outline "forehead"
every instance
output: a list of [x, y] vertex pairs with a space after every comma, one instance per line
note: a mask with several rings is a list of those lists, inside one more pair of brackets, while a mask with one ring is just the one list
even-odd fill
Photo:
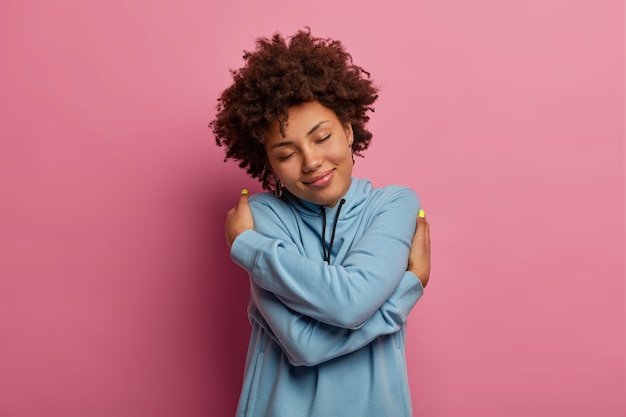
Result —
[[268, 133], [267, 141], [278, 141], [286, 139], [294, 139], [306, 137], [310, 130], [322, 122], [329, 122], [322, 124], [332, 126], [339, 122], [337, 115], [330, 109], [317, 102], [313, 102], [307, 102], [292, 106], [288, 109], [287, 118], [283, 126], [284, 138], [280, 131], [280, 124], [278, 120], [271, 124]]

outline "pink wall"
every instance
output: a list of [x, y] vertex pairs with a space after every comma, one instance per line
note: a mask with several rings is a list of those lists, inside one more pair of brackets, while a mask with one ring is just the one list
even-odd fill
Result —
[[256, 36], [311, 26], [315, 35], [342, 38], [357, 62], [371, 71], [383, 91], [371, 124], [376, 139], [365, 159], [357, 160], [356, 175], [370, 177], [376, 184], [403, 183], [420, 192], [432, 228], [434, 270], [428, 292], [411, 317], [407, 357], [416, 416], [625, 416], [624, 157], [624, 6], [621, 1], [547, 0], [540, 1], [462, 0], [379, 1], [375, 2], [322, 0], [307, 4], [289, 1], [135, 1], [3, 0], [0, 4], [0, 337], [0, 416], [232, 416], [240, 385], [248, 333], [246, 275], [230, 263], [223, 237], [223, 218], [242, 187], [259, 190], [233, 163], [225, 164], [207, 129], [218, 93], [229, 83], [228, 69], [240, 66], [242, 49], [251, 49]]

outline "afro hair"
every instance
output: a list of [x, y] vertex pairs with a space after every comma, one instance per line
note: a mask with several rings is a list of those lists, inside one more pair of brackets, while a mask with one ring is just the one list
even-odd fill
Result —
[[209, 125], [214, 134], [217, 145], [226, 147], [226, 160], [233, 159], [253, 178], [259, 179], [264, 189], [270, 189], [274, 182], [271, 169], [268, 165], [263, 144], [271, 124], [278, 122], [282, 133], [287, 122], [288, 109], [292, 106], [306, 102], [316, 101], [333, 111], [342, 123], [352, 125], [354, 135], [353, 152], [358, 155], [369, 146], [372, 134], [364, 127], [369, 120], [368, 111], [373, 111], [372, 103], [376, 102], [378, 89], [371, 80], [368, 72], [353, 63], [352, 58], [340, 41], [313, 37], [308, 29], [296, 32], [288, 41], [278, 33], [269, 38], [261, 37], [256, 40], [256, 51], [244, 51], [245, 65], [238, 70], [231, 70], [233, 84], [224, 91], [218, 99], [216, 118]]

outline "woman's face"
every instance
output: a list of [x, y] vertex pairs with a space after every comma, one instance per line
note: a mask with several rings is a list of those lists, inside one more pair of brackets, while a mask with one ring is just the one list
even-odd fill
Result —
[[281, 135], [278, 122], [273, 123], [269, 130], [268, 137], [264, 143], [266, 155], [272, 170], [287, 190], [297, 197], [312, 203], [332, 207], [344, 196], [350, 186], [353, 164], [351, 147], [353, 140], [352, 125], [343, 125], [333, 111], [316, 102], [307, 102], [290, 107], [284, 129], [285, 137]]

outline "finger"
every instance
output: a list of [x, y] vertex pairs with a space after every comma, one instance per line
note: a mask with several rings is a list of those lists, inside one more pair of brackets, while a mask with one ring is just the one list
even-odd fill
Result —
[[419, 213], [416, 218], [416, 224], [418, 228], [422, 228], [429, 223], [427, 221], [424, 217], [420, 217]]
[[424, 225], [419, 225], [416, 230], [416, 232], [414, 236], [414, 242], [417, 243], [422, 244], [428, 240], [428, 236], [425, 231], [426, 229]]
[[417, 226], [426, 222], [425, 217], [425, 210], [421, 209], [419, 209], [417, 213], [417, 219], [416, 217]]
[[418, 219], [418, 224], [417, 228], [424, 237], [429, 238], [430, 232], [430, 225], [426, 220], [422, 219]]
[[249, 198], [247, 189], [243, 189], [239, 197], [238, 204], [239, 205], [248, 205], [248, 198]]
[[429, 223], [423, 218], [418, 216], [416, 220], [416, 229], [415, 236], [420, 238], [421, 239], [425, 240], [429, 240]]

